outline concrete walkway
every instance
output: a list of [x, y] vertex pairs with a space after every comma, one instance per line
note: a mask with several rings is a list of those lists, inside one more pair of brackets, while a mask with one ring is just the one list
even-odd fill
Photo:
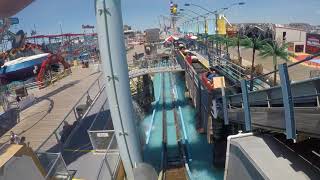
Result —
[[[30, 146], [34, 149], [37, 149], [43, 141], [45, 141], [49, 136], [57, 127], [62, 121], [66, 115], [92, 83], [96, 80], [100, 73], [92, 73], [94, 72], [91, 68], [83, 69], [79, 67], [72, 68], [72, 74], [67, 77], [44, 89], [40, 90], [36, 89], [29, 91], [29, 94], [34, 94], [35, 97], [37, 97], [37, 102], [30, 107], [20, 112], [20, 122], [14, 126], [11, 130], [20, 136], [20, 137], [25, 136], [27, 142], [30, 142]], [[0, 144], [3, 143], [8, 142], [10, 137], [9, 131], [0, 138]]]

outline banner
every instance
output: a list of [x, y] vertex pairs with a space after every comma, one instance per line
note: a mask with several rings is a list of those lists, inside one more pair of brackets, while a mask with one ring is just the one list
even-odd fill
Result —
[[10, 17], [12, 18], [8, 18], [10, 22], [11, 25], [19, 24], [19, 19], [15, 17]]
[[307, 34], [306, 41], [306, 53], [310, 54], [314, 54], [320, 51], [320, 34]]
[[90, 25], [82, 25], [82, 29], [94, 29], [94, 26]]
[[208, 23], [206, 19], [205, 20], [205, 34], [208, 34]]
[[217, 28], [216, 26], [217, 30], [217, 34], [222, 35], [226, 35], [226, 23], [224, 17], [223, 19], [223, 15], [219, 15], [217, 19]]

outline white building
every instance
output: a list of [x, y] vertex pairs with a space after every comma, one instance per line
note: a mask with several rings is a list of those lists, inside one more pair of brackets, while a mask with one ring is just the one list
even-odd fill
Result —
[[303, 30], [290, 27], [285, 27], [278, 25], [276, 25], [275, 28], [275, 40], [279, 42], [282, 42], [289, 43], [289, 51], [298, 52], [305, 52], [306, 36], [307, 32]]

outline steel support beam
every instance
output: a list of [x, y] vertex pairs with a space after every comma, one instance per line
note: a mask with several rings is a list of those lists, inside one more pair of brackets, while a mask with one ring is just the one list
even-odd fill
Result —
[[124, 43], [123, 24], [121, 6], [121, 0], [95, 0], [97, 25], [98, 39], [102, 62], [102, 69], [105, 77], [106, 85], [106, 92], [109, 102], [111, 115], [119, 148], [121, 158], [127, 175], [127, 179], [132, 180], [134, 179], [133, 168], [138, 164], [142, 162], [141, 146], [139, 142], [137, 130], [135, 124], [136, 121], [133, 110], [132, 99], [130, 92], [128, 69], [125, 46]]
[[248, 132], [252, 130], [251, 122], [251, 118], [250, 107], [248, 93], [248, 85], [247, 80], [244, 80], [244, 79], [239, 82], [241, 82], [242, 96], [244, 112], [245, 122], [245, 130]]
[[296, 139], [296, 129], [294, 115], [293, 101], [290, 82], [289, 77], [287, 65], [285, 62], [284, 64], [282, 64], [278, 65], [279, 69], [279, 73], [280, 77], [282, 94], [283, 100], [283, 104], [285, 112], [285, 119], [286, 131], [286, 135], [287, 139]]

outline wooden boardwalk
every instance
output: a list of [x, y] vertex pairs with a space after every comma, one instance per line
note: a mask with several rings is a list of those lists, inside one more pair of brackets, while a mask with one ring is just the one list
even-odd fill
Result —
[[[72, 74], [50, 86], [41, 90], [35, 89], [29, 91], [29, 94], [33, 94], [38, 99], [36, 103], [32, 106], [20, 112], [20, 122], [14, 126], [11, 130], [20, 136], [20, 137], [25, 136], [26, 138], [26, 142], [30, 142], [30, 146], [35, 150], [40, 146], [42, 142], [46, 140], [50, 135], [58, 126], [62, 121], [67, 114], [86, 91], [89, 87], [98, 77], [101, 73], [95, 73], [94, 75], [92, 68], [83, 69], [80, 67], [76, 67], [72, 69]], [[10, 135], [10, 131], [9, 131], [0, 138], [0, 144], [8, 142]]]

